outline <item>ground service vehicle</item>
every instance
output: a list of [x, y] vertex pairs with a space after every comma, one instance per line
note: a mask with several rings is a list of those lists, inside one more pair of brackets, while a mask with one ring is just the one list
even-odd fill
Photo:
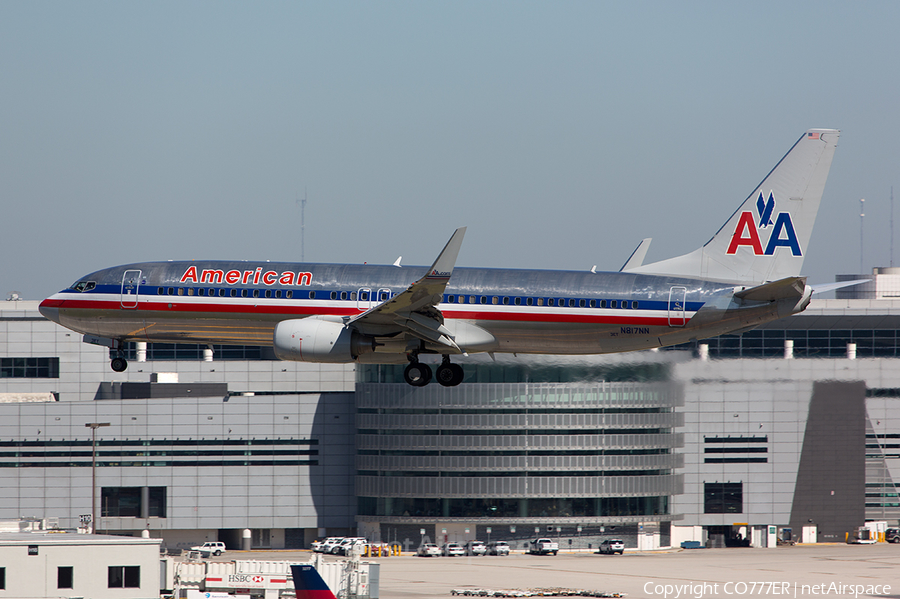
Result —
[[602, 542], [598, 550], [598, 553], [603, 554], [612, 554], [619, 553], [620, 555], [624, 553], [624, 543], [622, 540], [614, 539], [607, 539]]
[[542, 555], [551, 554], [555, 555], [559, 552], [558, 543], [548, 538], [540, 538], [540, 539], [531, 540], [528, 552], [534, 555]]
[[887, 528], [885, 534], [885, 541], [892, 543], [900, 543], [900, 528]]

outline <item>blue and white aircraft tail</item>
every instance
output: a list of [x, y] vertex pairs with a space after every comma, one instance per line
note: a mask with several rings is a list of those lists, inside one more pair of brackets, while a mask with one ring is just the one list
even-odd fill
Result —
[[840, 132], [833, 129], [809, 129], [802, 136], [712, 238], [705, 245], [690, 253], [651, 264], [623, 268], [625, 272], [681, 276], [708, 280], [759, 284], [799, 276]]
[[314, 567], [310, 565], [290, 565], [297, 599], [336, 599], [334, 594], [327, 585]]

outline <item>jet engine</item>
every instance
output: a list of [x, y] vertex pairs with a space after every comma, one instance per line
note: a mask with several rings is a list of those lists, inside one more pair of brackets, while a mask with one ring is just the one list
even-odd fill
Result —
[[374, 352], [375, 338], [362, 334], [354, 328], [345, 326], [342, 321], [330, 319], [326, 316], [312, 316], [307, 318], [282, 321], [276, 325], [274, 333], [274, 353], [280, 360], [325, 363], [352, 363], [358, 356]]

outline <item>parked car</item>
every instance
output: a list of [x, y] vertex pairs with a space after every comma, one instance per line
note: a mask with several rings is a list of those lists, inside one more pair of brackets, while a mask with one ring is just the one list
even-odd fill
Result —
[[335, 543], [339, 543], [344, 537], [328, 537], [328, 538], [321, 540], [314, 541], [311, 545], [311, 549], [315, 552], [322, 553], [326, 544], [330, 545]]
[[191, 550], [200, 552], [201, 556], [210, 556], [208, 555], [220, 556], [226, 549], [225, 544], [221, 542], [206, 542], [199, 546], [191, 547]]
[[900, 528], [887, 528], [885, 534], [885, 538], [887, 542], [894, 543], [900, 543]]
[[487, 551], [487, 547], [482, 541], [476, 540], [472, 540], [467, 543], [465, 548], [467, 556], [468, 555], [482, 556], [485, 555]]
[[441, 551], [443, 556], [461, 556], [465, 555], [465, 551], [462, 546], [457, 543], [447, 543], [442, 546]]
[[350, 549], [355, 546], [361, 546], [367, 544], [367, 539], [360, 537], [345, 537], [339, 544], [332, 546], [331, 553], [337, 555], [350, 555]]
[[598, 553], [603, 554], [612, 554], [619, 553], [620, 555], [624, 553], [624, 541], [617, 539], [606, 539], [599, 545]]
[[441, 556], [441, 549], [437, 545], [428, 543], [420, 546], [417, 551], [417, 556], [428, 557], [436, 557]]
[[557, 555], [558, 551], [558, 543], [548, 538], [540, 538], [530, 542], [528, 553], [536, 555], [543, 555], [550, 554]]
[[488, 554], [491, 555], [504, 556], [508, 556], [510, 552], [510, 547], [506, 541], [491, 541], [488, 546]]
[[327, 539], [326, 539], [319, 549], [319, 553], [331, 554], [333, 548], [341, 543], [344, 539], [344, 537], [332, 537]]

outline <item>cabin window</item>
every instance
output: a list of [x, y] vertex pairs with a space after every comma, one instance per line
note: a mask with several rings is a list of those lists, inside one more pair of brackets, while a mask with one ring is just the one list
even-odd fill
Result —
[[380, 295], [380, 301], [384, 301], [388, 299], [388, 292], [381, 292]]
[[499, 298], [495, 296], [493, 297], [492, 298], [492, 303], [493, 305], [497, 305], [499, 300]]
[[342, 291], [341, 293], [340, 291], [340, 299], [346, 301], [348, 297], [348, 293], [346, 291]]
[[600, 303], [600, 307], [602, 308], [606, 308], [606, 300], [601, 300]]
[[227, 290], [223, 288], [224, 289], [219, 289], [219, 295], [220, 297], [224, 297], [228, 294], [226, 292]]
[[269, 289], [265, 290], [265, 298], [271, 298], [271, 290], [267, 290]]
[[454, 303], [454, 296], [452, 295], [448, 295], [447, 298], [447, 303]]
[[537, 305], [539, 306], [543, 306], [543, 298], [538, 298], [537, 301]]
[[570, 308], [571, 307], [575, 307], [576, 303], [576, 300], [572, 299], [570, 299], [568, 304]]
[[315, 299], [315, 293], [314, 291], [310, 291], [309, 294], [309, 299]]
[[476, 297], [474, 296], [469, 296], [469, 303], [472, 304], [476, 303]]
[[254, 298], [258, 298], [259, 296], [259, 291], [258, 289], [254, 289], [253, 292], [253, 296]]
[[610, 307], [613, 308], [617, 308], [618, 306], [617, 301], [615, 300], [611, 300], [610, 303]]
[[287, 299], [291, 299], [293, 294], [292, 290], [288, 290], [286, 293], [286, 297]]
[[181, 296], [184, 295], [184, 288], [178, 288], [177, 291], [177, 295]]
[[158, 289], [158, 295], [164, 295], [164, 288], [160, 287]]
[[276, 290], [275, 293], [275, 297], [277, 298], [281, 298], [282, 293], [281, 290]]
[[203, 288], [198, 288], [197, 293], [200, 296], [204, 296], [206, 290]]
[[554, 306], [555, 304], [555, 300], [552, 298], [548, 298], [547, 303], [548, 306]]
[[509, 299], [508, 297], [504, 297], [503, 299], [503, 303], [504, 305], [508, 305], [509, 303]]
[[531, 306], [533, 305], [533, 298], [529, 297], [530, 298], [526, 298], [526, 305]]
[[357, 299], [357, 292], [352, 292], [351, 291], [350, 296], [351, 301], [356, 301]]
[[517, 305], [521, 305], [521, 298], [517, 297], [514, 300], [514, 304]]
[[333, 291], [330, 294], [330, 299], [333, 300], [337, 299], [337, 292]]
[[487, 302], [487, 296], [480, 296], [480, 303], [482, 304], [486, 304]]
[[591, 308], [595, 308], [596, 306], [596, 300], [593, 299], [589, 301], [589, 307]]
[[230, 292], [231, 297], [237, 297], [237, 290], [235, 289], [231, 289], [231, 294]]
[[189, 296], [193, 296], [195, 292], [194, 288], [188, 288], [188, 294]]
[[632, 304], [632, 309], [638, 309], [638, 301], [633, 301]]
[[586, 300], [582, 299], [580, 300], [579, 301], [579, 306], [582, 307], [582, 308], [586, 306]]

